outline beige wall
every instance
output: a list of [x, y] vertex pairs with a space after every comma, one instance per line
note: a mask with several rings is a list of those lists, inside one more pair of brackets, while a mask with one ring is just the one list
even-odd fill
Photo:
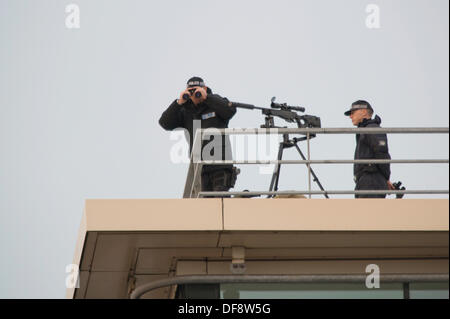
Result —
[[[87, 200], [74, 260], [81, 270], [81, 288], [76, 291], [76, 298], [126, 298], [131, 289], [146, 282], [179, 274], [193, 274], [197, 273], [228, 274], [231, 260], [231, 246], [245, 246], [247, 274], [271, 272], [283, 274], [358, 273], [369, 263], [376, 261], [388, 272], [399, 273], [432, 273], [448, 271], [448, 200], [319, 199], [159, 199], [118, 200]], [[159, 289], [146, 297], [169, 297], [169, 289]], [[72, 299], [74, 291], [68, 289], [67, 296]]]

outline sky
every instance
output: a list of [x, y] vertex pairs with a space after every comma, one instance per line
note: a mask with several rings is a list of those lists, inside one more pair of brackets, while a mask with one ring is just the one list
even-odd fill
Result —
[[[278, 102], [306, 107], [306, 114], [320, 116], [324, 127], [352, 127], [349, 119], [342, 114], [356, 99], [368, 100], [382, 120], [382, 127], [449, 127], [449, 4], [447, 0], [318, 0], [240, 1], [194, 0], [190, 1], [86, 0], [0, 0], [0, 298], [65, 298], [65, 266], [71, 264], [85, 200], [99, 198], [182, 198], [188, 165], [171, 162], [170, 153], [175, 141], [158, 124], [160, 114], [178, 97], [190, 76], [201, 76], [213, 92], [234, 101], [269, 107], [271, 97], [276, 96]], [[449, 159], [448, 135], [388, 135], [392, 159]], [[397, 165], [392, 165], [392, 181], [401, 180], [408, 189], [449, 189], [448, 165]], [[354, 135], [320, 135], [311, 142], [311, 159], [352, 159], [355, 145]], [[315, 165], [314, 169], [324, 187], [331, 190], [350, 190], [354, 187], [351, 165]], [[257, 166], [243, 165], [234, 190], [268, 190], [271, 174], [261, 174]], [[290, 165], [282, 168], [279, 190], [302, 190], [307, 188], [306, 166]], [[255, 128], [264, 123], [264, 116], [257, 111], [239, 110], [228, 126], [240, 128]], [[72, 15], [74, 10], [65, 11], [69, 4], [76, 4], [79, 9], [79, 29]], [[286, 150], [285, 159], [300, 159], [294, 150]], [[410, 195], [405, 198], [444, 197], [448, 196]], [[278, 126], [293, 126], [277, 119]]]

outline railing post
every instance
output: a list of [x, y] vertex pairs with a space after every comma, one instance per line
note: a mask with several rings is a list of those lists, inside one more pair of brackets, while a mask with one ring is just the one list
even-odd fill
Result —
[[194, 171], [191, 189], [189, 198], [193, 198], [198, 197], [198, 193], [201, 192], [202, 188], [201, 173], [203, 165], [202, 162], [202, 153], [201, 155], [202, 150], [203, 130], [200, 128], [195, 131], [194, 137], [194, 141], [192, 149], [192, 156], [191, 163], [193, 163], [194, 168], [193, 173]]
[[[312, 198], [311, 191], [311, 168], [310, 163], [307, 164], [308, 172], [308, 188], [309, 196], [310, 200]], [[311, 133], [307, 132], [307, 157], [309, 162], [311, 160], [310, 151], [310, 134]]]

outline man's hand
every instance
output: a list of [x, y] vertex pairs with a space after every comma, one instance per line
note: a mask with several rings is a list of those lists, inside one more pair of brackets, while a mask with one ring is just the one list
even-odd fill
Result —
[[387, 181], [387, 183], [389, 190], [396, 190], [396, 189], [390, 181]]
[[[207, 94], [206, 87], [195, 87], [195, 92], [191, 95], [191, 99], [195, 105], [197, 105], [201, 103], [206, 100], [207, 96]], [[198, 99], [196, 96], [197, 92], [200, 92], [201, 95]]]
[[187, 94], [190, 98], [191, 96], [191, 94], [188, 89], [187, 89], [182, 92], [181, 91], [180, 97], [177, 101], [178, 104], [181, 105], [182, 105], [187, 102], [187, 99], [183, 99], [185, 98], [183, 96]]

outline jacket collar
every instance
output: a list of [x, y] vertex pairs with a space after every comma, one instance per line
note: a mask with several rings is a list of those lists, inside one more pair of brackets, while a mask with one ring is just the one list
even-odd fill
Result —
[[381, 118], [377, 115], [376, 114], [375, 118], [371, 119], [363, 119], [363, 121], [357, 125], [359, 126], [357, 127], [365, 127], [370, 124], [375, 124], [380, 125], [381, 123]]

